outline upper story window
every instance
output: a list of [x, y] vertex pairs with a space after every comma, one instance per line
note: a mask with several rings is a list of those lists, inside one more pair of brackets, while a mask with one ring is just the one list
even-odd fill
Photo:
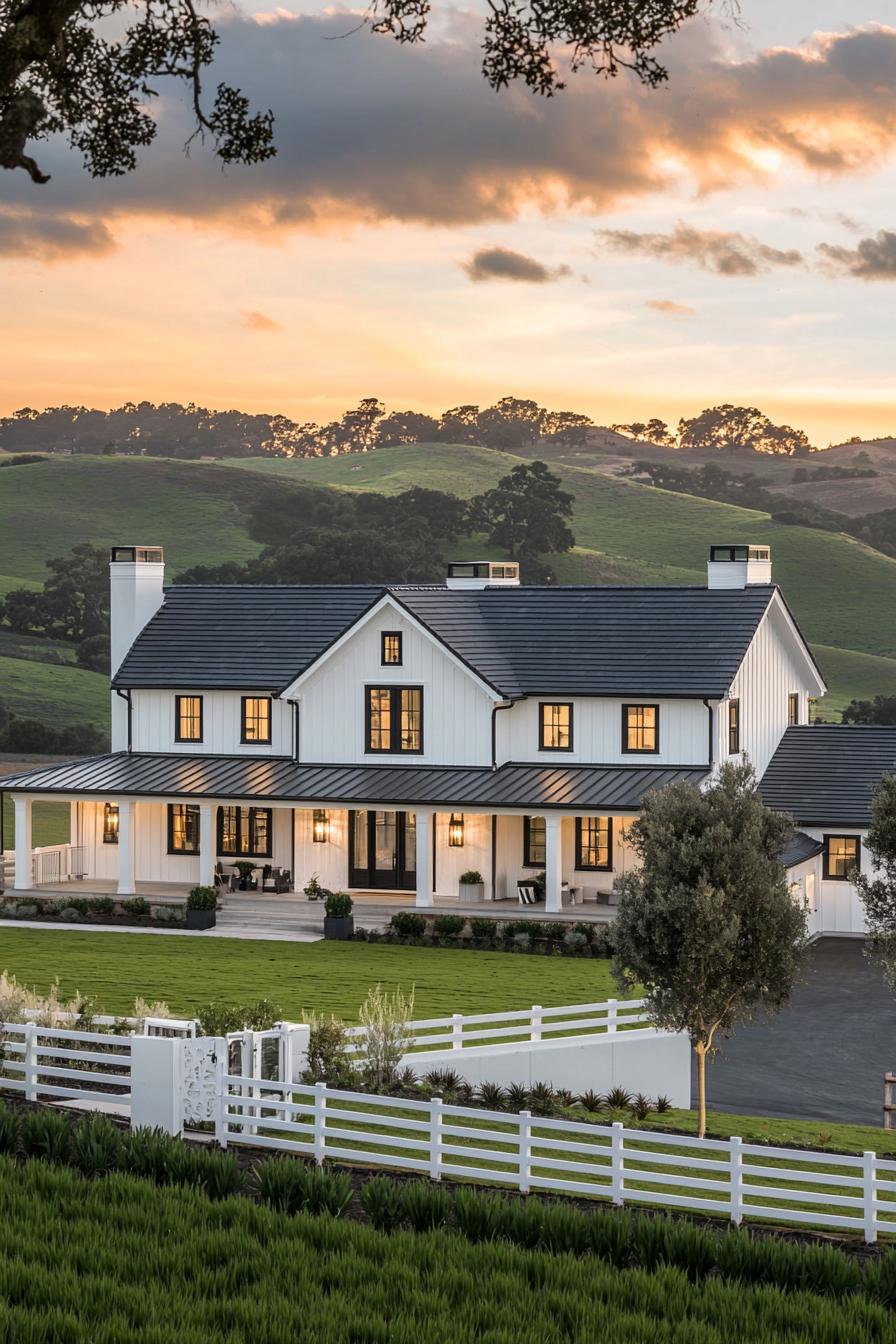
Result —
[[402, 641], [402, 632], [381, 632], [381, 662], [383, 666], [400, 666], [403, 660]]
[[800, 721], [799, 714], [799, 693], [790, 693], [788, 696], [788, 726], [794, 726], [798, 725]]
[[199, 854], [199, 806], [190, 804], [177, 803], [168, 805], [168, 853]]
[[575, 867], [579, 870], [607, 871], [612, 869], [612, 819], [608, 817], [577, 817], [575, 823]]
[[659, 751], [659, 706], [655, 704], [643, 704], [639, 705], [627, 704], [622, 706], [622, 751], [628, 753], [655, 753]]
[[201, 696], [194, 696], [176, 695], [175, 700], [175, 741], [180, 742], [201, 742], [203, 735], [203, 702]]
[[570, 751], [573, 746], [573, 705], [567, 702], [555, 703], [544, 703], [540, 703], [540, 724], [539, 745], [541, 750]]
[[119, 810], [118, 805], [107, 803], [104, 805], [103, 820], [103, 830], [102, 839], [104, 844], [118, 844], [119, 836]]
[[272, 808], [222, 806], [218, 812], [217, 839], [217, 853], [223, 855], [258, 857], [271, 857], [272, 821]]
[[271, 697], [253, 697], [243, 696], [242, 700], [241, 723], [241, 743], [246, 743], [271, 744]]
[[728, 754], [736, 754], [740, 752], [741, 731], [740, 708], [738, 699], [731, 699], [728, 703]]
[[523, 820], [523, 866], [528, 867], [544, 868], [546, 860], [546, 824], [544, 816], [525, 816]]
[[853, 873], [860, 865], [861, 850], [859, 836], [824, 835], [823, 876], [825, 880], [850, 880]]
[[365, 713], [365, 751], [369, 753], [420, 753], [423, 749], [423, 687], [379, 687], [367, 686], [366, 690]]

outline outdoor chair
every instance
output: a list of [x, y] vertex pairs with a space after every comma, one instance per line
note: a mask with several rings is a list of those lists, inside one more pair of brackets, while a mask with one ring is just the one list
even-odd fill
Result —
[[225, 873], [223, 867], [219, 860], [215, 865], [214, 872], [214, 886], [220, 890], [231, 891], [235, 889], [236, 881], [236, 873]]
[[530, 905], [539, 903], [539, 897], [538, 890], [535, 884], [523, 881], [518, 881], [517, 885], [519, 904]]

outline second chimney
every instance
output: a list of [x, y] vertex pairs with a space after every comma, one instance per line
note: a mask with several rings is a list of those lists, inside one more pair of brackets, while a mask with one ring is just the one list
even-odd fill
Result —
[[707, 570], [707, 581], [709, 589], [739, 589], [751, 585], [767, 585], [772, 582], [771, 559], [770, 547], [764, 545], [726, 544], [711, 546]]

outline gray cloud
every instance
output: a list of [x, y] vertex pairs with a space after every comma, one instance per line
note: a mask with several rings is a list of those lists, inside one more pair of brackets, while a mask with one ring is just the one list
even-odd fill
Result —
[[[105, 221], [140, 213], [182, 218], [276, 242], [291, 228], [342, 226], [348, 221], [399, 220], [446, 226], [512, 219], [523, 210], [585, 209], [597, 213], [621, 206], [681, 180], [704, 193], [765, 179], [755, 151], [776, 150], [784, 166], [842, 175], [880, 162], [896, 146], [896, 29], [877, 28], [825, 35], [803, 50], [774, 49], [734, 65], [724, 59], [713, 27], [702, 22], [686, 26], [663, 50], [672, 75], [668, 87], [652, 92], [627, 77], [607, 82], [581, 72], [556, 99], [540, 100], [517, 87], [496, 95], [480, 77], [479, 24], [458, 19], [452, 39], [410, 49], [363, 31], [339, 42], [326, 40], [344, 32], [352, 14], [288, 17], [281, 12], [258, 23], [232, 14], [215, 19], [222, 37], [213, 76], [242, 87], [257, 107], [275, 110], [278, 156], [268, 164], [222, 170], [209, 151], [196, 144], [188, 160], [180, 152], [190, 126], [187, 103], [166, 95], [158, 104], [159, 139], [141, 155], [137, 172], [120, 179], [92, 182], [65, 145], [51, 141], [41, 161], [54, 178], [46, 187], [34, 187], [22, 174], [4, 173], [4, 196], [40, 211], [44, 220], [87, 213]], [[728, 260], [729, 274], [750, 273], [750, 266], [796, 264], [772, 251]]]
[[530, 256], [498, 246], [478, 250], [468, 261], [462, 264], [469, 278], [475, 282], [498, 280], [542, 284], [558, 280], [571, 274], [570, 268], [565, 265], [549, 268]]
[[896, 280], [896, 232], [881, 229], [875, 236], [861, 239], [854, 249], [828, 244], [820, 244], [818, 248], [823, 267], [832, 273], [847, 275], [864, 280]]
[[654, 299], [646, 301], [645, 306], [663, 314], [673, 316], [690, 316], [695, 314], [695, 309], [689, 305], [683, 304], [670, 300], [662, 300]]
[[249, 330], [261, 332], [270, 332], [282, 330], [282, 325], [271, 317], [257, 310], [242, 310], [241, 317], [241, 325]]
[[624, 230], [599, 230], [596, 235], [602, 244], [611, 251], [643, 256], [662, 261], [691, 263], [718, 275], [729, 277], [753, 276], [780, 267], [795, 267], [803, 264], [804, 258], [799, 251], [777, 249], [753, 237], [736, 232], [697, 229], [679, 222], [671, 233], [642, 233]]
[[102, 254], [115, 248], [114, 236], [100, 219], [81, 219], [62, 214], [50, 213], [44, 216], [39, 210], [21, 209], [0, 206], [0, 255], [13, 256], [48, 262], [79, 256]]

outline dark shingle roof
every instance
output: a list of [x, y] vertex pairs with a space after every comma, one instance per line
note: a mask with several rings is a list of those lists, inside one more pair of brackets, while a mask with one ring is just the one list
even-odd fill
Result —
[[258, 687], [281, 692], [387, 590], [503, 696], [546, 694], [693, 696], [719, 698], [725, 695], [775, 590], [761, 584], [738, 590], [709, 590], [704, 587], [607, 587], [585, 586], [529, 587], [459, 591], [440, 586], [391, 586], [196, 587], [184, 585], [166, 589], [165, 603], [138, 638], [114, 680], [118, 687]]
[[871, 797], [884, 772], [896, 773], [896, 727], [845, 725], [796, 726], [787, 729], [761, 781], [760, 790], [764, 801], [770, 807], [791, 813], [800, 825], [863, 827], [869, 825]]
[[582, 810], [609, 809], [636, 809], [648, 791], [682, 779], [697, 785], [705, 776], [705, 769], [690, 767], [553, 766], [508, 764], [494, 771], [488, 768], [298, 764], [293, 759], [116, 753], [37, 769], [1, 780], [3, 789], [25, 789], [34, 793], [127, 794], [140, 796], [260, 798], [273, 801], [342, 804], [384, 804]]
[[822, 841], [813, 838], [801, 831], [797, 830], [782, 852], [781, 859], [787, 869], [800, 865], [823, 851], [824, 845]]

